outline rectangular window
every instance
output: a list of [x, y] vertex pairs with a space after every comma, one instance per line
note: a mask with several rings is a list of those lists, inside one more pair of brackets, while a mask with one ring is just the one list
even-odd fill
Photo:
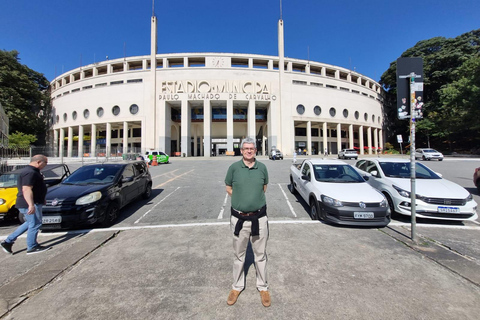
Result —
[[320, 136], [319, 135], [319, 129], [317, 128], [312, 128], [311, 131], [311, 136], [316, 137]]
[[297, 127], [295, 129], [295, 136], [307, 136], [306, 129], [307, 128], [303, 128]]
[[100, 87], [105, 86], [108, 84], [106, 83], [99, 83], [101, 84], [96, 84], [95, 87]]
[[292, 82], [293, 84], [302, 85], [307, 85], [307, 83], [308, 82], [304, 81], [293, 80]]
[[114, 81], [110, 82], [110, 85], [117, 85], [122, 84], [125, 82], [122, 80], [118, 80], [120, 81]]
[[90, 86], [86, 86], [81, 89], [85, 90], [90, 89], [94, 86], [91, 85]]
[[142, 83], [143, 81], [143, 79], [130, 79], [132, 80], [127, 80], [127, 83]]

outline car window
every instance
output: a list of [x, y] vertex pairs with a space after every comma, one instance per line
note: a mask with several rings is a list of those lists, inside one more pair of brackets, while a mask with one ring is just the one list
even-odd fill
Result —
[[315, 165], [314, 168], [315, 179], [320, 182], [339, 183], [356, 183], [365, 181], [358, 173], [354, 168], [349, 165]]
[[4, 174], [0, 176], [0, 187], [6, 188], [11, 187], [17, 187], [17, 184], [18, 174]]
[[302, 175], [304, 175], [310, 178], [311, 174], [310, 173], [310, 167], [307, 163], [303, 168], [302, 173]]
[[77, 170], [64, 180], [63, 184], [90, 184], [88, 183], [97, 184], [108, 183], [113, 181], [115, 177], [118, 173], [122, 167], [116, 165], [112, 166], [96, 165], [90, 165], [82, 167]]
[[132, 164], [128, 164], [125, 168], [122, 174], [123, 176], [123, 178], [128, 178], [133, 177], [135, 176], [135, 172]]
[[[381, 162], [380, 165], [386, 177], [397, 178], [403, 178], [407, 179], [411, 178], [410, 163], [406, 162]], [[420, 163], [416, 163], [415, 169], [416, 173], [416, 178], [421, 179], [442, 179], [437, 174]]]
[[380, 177], [380, 175], [379, 170], [377, 166], [374, 162], [370, 161], [366, 161], [366, 164], [365, 171], [371, 174], [376, 177]]
[[134, 167], [137, 173], [137, 175], [139, 175], [143, 174], [146, 170], [145, 165], [143, 163], [137, 162], [138, 163], [134, 163]]
[[357, 162], [355, 166], [361, 170], [366, 171], [366, 160], [361, 160]]

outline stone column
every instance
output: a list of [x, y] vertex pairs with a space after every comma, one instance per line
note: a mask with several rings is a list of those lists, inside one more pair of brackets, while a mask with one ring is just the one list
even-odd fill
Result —
[[363, 126], [360, 126], [359, 129], [359, 142], [360, 154], [363, 155], [364, 155], [364, 139], [363, 130]]
[[83, 157], [84, 151], [84, 127], [81, 125], [79, 125], [78, 130], [78, 157]]
[[53, 141], [54, 151], [54, 155], [59, 156], [59, 131], [60, 130], [56, 129], [53, 131], [54, 135]]
[[124, 121], [123, 124], [123, 154], [127, 154], [128, 152], [128, 139], [129, 135], [128, 128], [128, 122]]
[[312, 140], [311, 135], [311, 121], [307, 121], [307, 151], [308, 155], [312, 155], [311, 144]]
[[351, 123], [349, 126], [349, 148], [352, 149], [354, 148], [354, 137], [353, 126]]
[[90, 157], [96, 157], [96, 126], [97, 125], [93, 124], [91, 126], [91, 138], [90, 153]]
[[339, 122], [337, 125], [337, 155], [342, 149], [342, 142], [341, 129], [341, 125]]
[[68, 129], [68, 133], [67, 150], [67, 157], [72, 157], [73, 143], [73, 128], [69, 126]]
[[59, 157], [62, 158], [64, 157], [64, 151], [65, 131], [62, 127], [60, 130], [60, 136], [59, 153]]
[[374, 140], [375, 154], [378, 154], [378, 129], [376, 128], [374, 128]]
[[204, 100], [204, 133], [203, 131], [204, 139], [203, 152], [205, 157], [211, 157], [212, 152], [211, 137], [211, 132], [212, 114], [210, 100]]
[[227, 155], [234, 155], [233, 146], [234, 125], [233, 118], [233, 100], [227, 100]]
[[105, 154], [108, 159], [111, 155], [111, 123], [109, 122], [107, 123], [106, 124], [106, 147]]
[[321, 150], [321, 154], [324, 154], [325, 150], [325, 148], [327, 148], [327, 152], [331, 150], [328, 150], [328, 141], [327, 122], [324, 122], [323, 125], [323, 149]]
[[182, 100], [181, 103], [181, 153], [187, 157], [189, 157], [191, 153], [191, 109], [188, 100]]
[[248, 105], [248, 116], [247, 114], [248, 127], [247, 132], [248, 132], [247, 136], [256, 139], [256, 128], [255, 109], [255, 100], [249, 100]]

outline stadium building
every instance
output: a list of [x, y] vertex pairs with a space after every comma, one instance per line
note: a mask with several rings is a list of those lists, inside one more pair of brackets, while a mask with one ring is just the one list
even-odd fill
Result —
[[238, 155], [240, 140], [246, 136], [256, 138], [259, 154], [267, 154], [271, 147], [275, 146], [288, 156], [296, 150], [306, 151], [308, 155], [323, 153], [326, 148], [331, 155], [345, 148], [357, 148], [360, 154], [377, 152], [383, 145], [383, 103], [381, 86], [373, 80], [354, 71], [322, 63], [284, 57], [283, 19], [278, 22], [278, 56], [246, 54], [200, 53], [157, 54], [157, 19], [151, 16], [151, 55], [130, 57], [99, 62], [71, 70], [55, 78], [51, 83], [52, 113], [51, 139], [57, 156], [106, 156], [157, 150], [178, 156]]

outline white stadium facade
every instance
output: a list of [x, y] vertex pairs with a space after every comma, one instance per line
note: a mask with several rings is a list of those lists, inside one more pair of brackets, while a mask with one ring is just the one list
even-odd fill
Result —
[[278, 56], [212, 53], [157, 54], [157, 19], [151, 16], [151, 55], [108, 60], [81, 67], [67, 72], [57, 77], [51, 82], [52, 124], [50, 135], [56, 155], [69, 157], [84, 156], [109, 156], [130, 153], [144, 153], [149, 150], [161, 150], [169, 155], [186, 156], [238, 155], [240, 140], [245, 137], [256, 138], [259, 154], [266, 154], [274, 145], [287, 156], [300, 149], [310, 155], [323, 153], [326, 147], [329, 154], [335, 154], [343, 148], [357, 148], [360, 154], [378, 152], [383, 146], [383, 126], [384, 121], [382, 89], [377, 82], [354, 71], [322, 63], [284, 57], [283, 20], [278, 22]]

